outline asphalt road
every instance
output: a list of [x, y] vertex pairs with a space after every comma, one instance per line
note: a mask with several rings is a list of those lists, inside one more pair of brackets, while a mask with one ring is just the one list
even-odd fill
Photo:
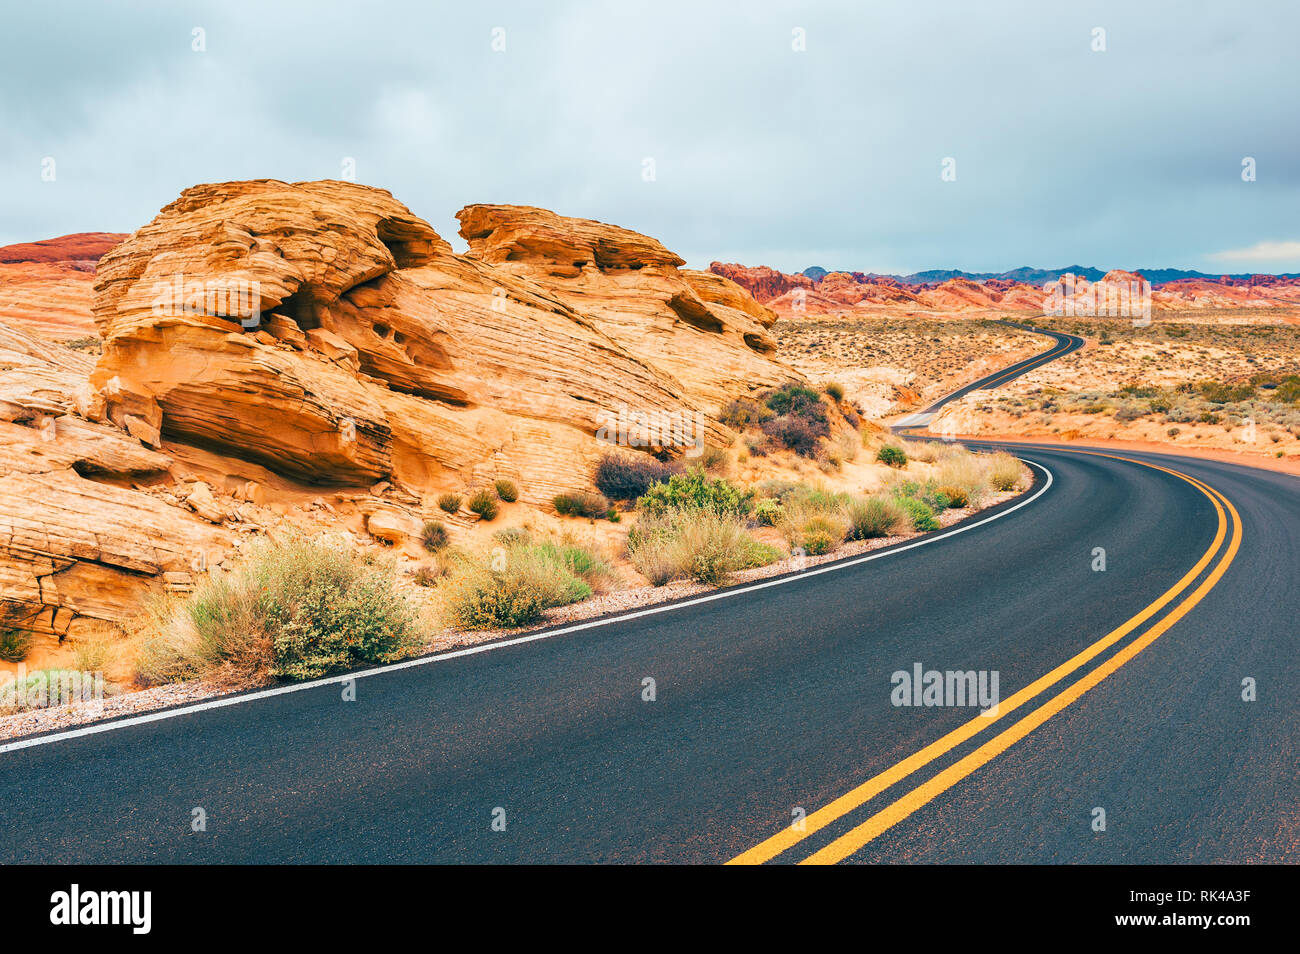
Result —
[[[1124, 460], [1064, 448], [1015, 446], [1039, 476], [1031, 503], [977, 516], [978, 525], [789, 578], [563, 634], [359, 678], [352, 703], [332, 684], [17, 749], [0, 747], [0, 860], [7, 862], [701, 862], [751, 861], [1168, 863], [1300, 860], [1298, 589], [1300, 481], [1286, 475], [1191, 459], [1132, 453]], [[1001, 705], [993, 718], [969, 706], [894, 706], [892, 673], [924, 669], [998, 672]], [[1244, 679], [1255, 679], [1256, 701], [1242, 700]], [[1097, 571], [1095, 548], [1105, 548], [1106, 569]], [[207, 830], [192, 830], [200, 808]]]

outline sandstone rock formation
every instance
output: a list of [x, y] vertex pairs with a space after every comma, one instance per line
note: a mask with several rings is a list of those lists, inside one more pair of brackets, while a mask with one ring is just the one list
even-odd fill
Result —
[[[339, 182], [256, 181], [195, 186], [103, 256], [95, 276], [93, 317], [103, 348], [97, 359], [27, 333], [0, 309], [0, 427], [7, 438], [0, 464], [0, 623], [61, 637], [92, 621], [126, 619], [147, 591], [188, 586], [211, 552], [218, 561], [260, 523], [302, 509], [392, 547], [413, 545], [443, 491], [464, 491], [503, 477], [517, 482], [523, 503], [546, 507], [555, 493], [584, 488], [606, 444], [595, 436], [605, 422], [630, 419], [635, 440], [645, 420], [687, 420], [712, 445], [733, 437], [716, 419], [721, 406], [736, 397], [800, 376], [774, 360], [773, 314], [726, 277], [681, 269], [682, 260], [653, 239], [613, 226], [518, 206], [470, 206], [459, 215], [470, 252], [459, 256], [432, 228], [383, 190]], [[57, 254], [38, 246], [10, 257]], [[331, 487], [338, 509], [318, 496]]]
[[131, 488], [131, 481], [163, 473], [173, 464], [169, 456], [149, 450], [116, 427], [79, 418], [77, 408], [86, 402], [90, 358], [0, 324], [0, 628], [22, 628], [50, 637], [62, 637], [88, 622], [122, 620], [138, 607], [143, 593], [165, 587], [165, 573], [184, 581], [197, 554], [224, 550], [231, 544], [228, 533], [179, 512], [159, 497]]

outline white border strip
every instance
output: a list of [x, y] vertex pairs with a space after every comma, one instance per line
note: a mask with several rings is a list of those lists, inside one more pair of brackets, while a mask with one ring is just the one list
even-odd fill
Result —
[[576, 624], [557, 629], [494, 642], [341, 675], [237, 695], [121, 719], [90, 724], [63, 732], [0, 744], [0, 754], [202, 712], [320, 687], [487, 652], [699, 605], [794, 582], [810, 577], [845, 569], [946, 539], [992, 522], [1027, 506], [1043, 495], [1054, 483], [1053, 475], [1048, 468], [1036, 462], [1018, 458], [1023, 462], [1042, 471], [1047, 478], [1042, 487], [1030, 497], [989, 517], [942, 532], [927, 535], [911, 543], [769, 580], [694, 598]]

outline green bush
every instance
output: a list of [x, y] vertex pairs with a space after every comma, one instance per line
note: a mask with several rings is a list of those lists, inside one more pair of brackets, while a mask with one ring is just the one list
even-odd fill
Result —
[[16, 630], [0, 630], [0, 659], [6, 662], [15, 663], [22, 661], [27, 656], [34, 638], [34, 633]]
[[837, 542], [827, 530], [818, 527], [805, 531], [802, 541], [802, 547], [805, 553], [812, 555], [822, 555], [828, 553], [833, 549]]
[[437, 506], [445, 512], [451, 514], [455, 514], [459, 509], [462, 503], [463, 498], [458, 494], [449, 492], [441, 495], [437, 498]]
[[589, 551], [575, 544], [542, 543], [510, 547], [501, 559], [486, 556], [462, 562], [443, 589], [447, 622], [468, 629], [504, 629], [527, 625], [538, 621], [546, 609], [581, 601], [593, 595], [593, 581], [600, 581], [612, 572], [606, 563]]
[[479, 515], [482, 520], [491, 521], [498, 515], [499, 507], [496, 497], [493, 493], [487, 490], [479, 490], [472, 494], [468, 502], [468, 508], [473, 512]]
[[825, 385], [824, 389], [826, 394], [832, 398], [837, 403], [843, 401], [845, 394], [845, 390], [843, 386], [836, 382], [830, 382]]
[[752, 506], [753, 491], [743, 491], [722, 478], [709, 478], [701, 468], [695, 468], [685, 473], [672, 475], [667, 481], [654, 484], [637, 502], [638, 509], [653, 515], [661, 515], [671, 510], [680, 509], [708, 510], [716, 513], [739, 515], [747, 513]]
[[315, 541], [294, 538], [286, 542], [264, 542], [255, 547], [244, 564], [231, 572], [207, 579], [186, 601], [166, 605], [159, 628], [147, 636], [139, 671], [145, 682], [169, 681], [225, 670], [289, 680], [311, 679], [364, 664], [388, 663], [408, 653], [417, 643], [414, 608], [395, 590], [395, 572], [390, 562], [369, 560], [352, 551]]
[[817, 391], [807, 386], [796, 383], [789, 383], [766, 394], [764, 398], [765, 405], [778, 415], [805, 413], [809, 408], [821, 406], [821, 397]]
[[875, 496], [860, 500], [854, 501], [847, 506], [846, 511], [850, 521], [849, 539], [861, 540], [899, 535], [912, 527], [911, 514], [898, 499], [888, 496]]
[[899, 497], [898, 502], [907, 511], [914, 530], [925, 532], [939, 529], [940, 525], [929, 505], [923, 501], [912, 497]]
[[732, 572], [768, 564], [780, 558], [779, 550], [756, 540], [746, 532], [743, 522], [737, 515], [696, 508], [670, 510], [660, 515], [643, 514], [627, 538], [628, 555], [635, 567], [656, 587], [676, 579], [692, 579], [710, 586], [721, 585]]
[[906, 452], [899, 446], [886, 444], [878, 450], [876, 457], [877, 461], [887, 464], [888, 466], [901, 468], [907, 464], [908, 458]]
[[439, 521], [427, 521], [421, 531], [420, 540], [425, 550], [431, 553], [435, 553], [444, 548], [449, 543], [449, 533], [445, 525]]
[[759, 524], [769, 526], [777, 526], [785, 517], [785, 509], [776, 499], [766, 497], [758, 500], [755, 506], [754, 515]]
[[494, 484], [495, 491], [500, 500], [507, 502], [514, 502], [518, 500], [519, 492], [516, 484], [508, 479], [497, 479]]
[[609, 500], [599, 493], [585, 492], [559, 493], [553, 499], [553, 504], [558, 514], [568, 516], [577, 516], [591, 518], [607, 517], [611, 509]]

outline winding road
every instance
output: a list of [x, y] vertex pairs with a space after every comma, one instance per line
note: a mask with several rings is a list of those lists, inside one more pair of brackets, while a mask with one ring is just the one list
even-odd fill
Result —
[[[1300, 705], [1300, 587], [1300, 479], [1193, 458], [1015, 444], [1037, 477], [1029, 494], [939, 533], [806, 571], [673, 604], [361, 674], [350, 702], [336, 680], [0, 745], [0, 860], [7, 862], [1023, 862], [1166, 863], [1300, 860]], [[998, 673], [1000, 703], [987, 716], [971, 705], [897, 705], [894, 674], [919, 666], [924, 670]], [[1047, 352], [959, 391], [996, 385], [1079, 346], [1061, 339]]]

